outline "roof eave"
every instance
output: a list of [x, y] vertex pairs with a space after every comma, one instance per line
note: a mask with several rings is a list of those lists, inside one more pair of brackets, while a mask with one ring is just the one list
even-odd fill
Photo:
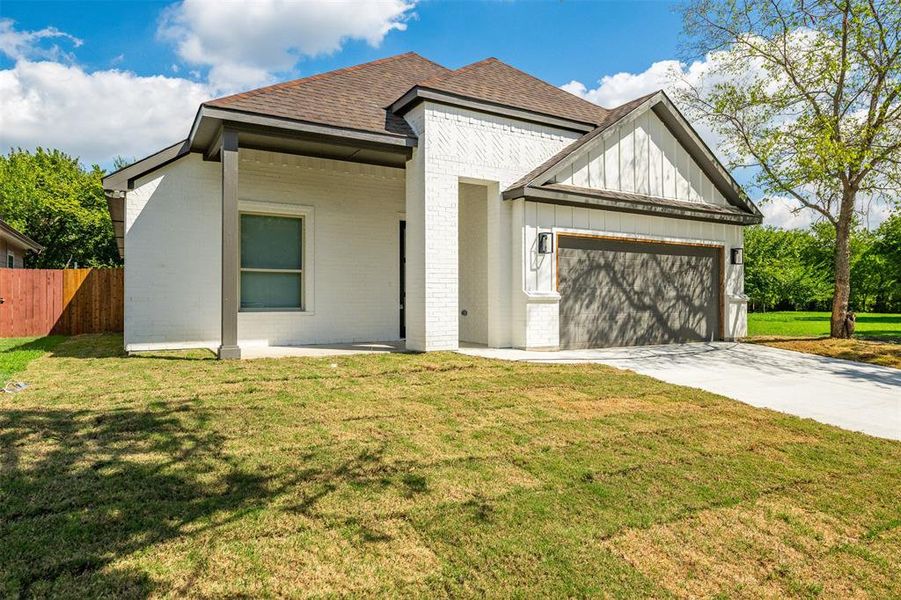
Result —
[[572, 142], [547, 161], [512, 185], [511, 188], [540, 185], [547, 182], [566, 161], [584, 146], [601, 135], [613, 126], [624, 122], [638, 111], [644, 109], [655, 100], [658, 93], [650, 96], [646, 100], [618, 118], [609, 122], [603, 123]]
[[504, 200], [522, 199], [539, 202], [561, 205], [593, 208], [614, 211], [691, 220], [704, 221], [745, 226], [759, 224], [762, 220], [761, 216], [743, 212], [724, 212], [708, 209], [704, 205], [692, 206], [687, 203], [683, 206], [656, 203], [653, 198], [644, 199], [638, 198], [625, 198], [620, 194], [606, 193], [600, 190], [574, 189], [569, 190], [551, 189], [540, 186], [519, 186], [505, 190], [501, 195]]
[[419, 143], [415, 136], [370, 131], [308, 121], [297, 120], [279, 116], [227, 108], [202, 105], [196, 117], [188, 139], [192, 151], [204, 151], [209, 142], [208, 135], [210, 131], [216, 131], [222, 123], [277, 129], [302, 134], [312, 135], [358, 142], [371, 143], [402, 148], [413, 148]]
[[28, 250], [38, 253], [42, 252], [45, 248], [28, 236], [20, 232], [1, 220], [0, 221], [0, 230], [8, 236], [16, 241], [20, 245]]
[[215, 143], [219, 129], [226, 123], [236, 127], [257, 127], [289, 132], [293, 135], [304, 135], [323, 139], [342, 140], [349, 143], [378, 145], [407, 152], [418, 144], [416, 137], [371, 132], [316, 123], [298, 121], [280, 117], [230, 109], [201, 105], [195, 117], [188, 138], [161, 150], [104, 177], [102, 181], [104, 189], [111, 191], [127, 191], [133, 188], [135, 180], [156, 170], [191, 152], [209, 153], [211, 145]]
[[[757, 207], [727, 169], [720, 162], [710, 148], [665, 92], [661, 91], [662, 101], [655, 104], [652, 108], [657, 115], [677, 138], [679, 142], [685, 144], [688, 140], [696, 149], [693, 155], [699, 154], [704, 159], [697, 161], [707, 176], [713, 179], [719, 179], [723, 188], [732, 193], [724, 195], [729, 202], [762, 219], [762, 214]], [[680, 137], [680, 132], [684, 132], [685, 136]], [[656, 110], [659, 105], [660, 110]]]
[[689, 152], [699, 164], [707, 176], [719, 181], [718, 187], [728, 201], [733, 205], [762, 220], [762, 214], [740, 186], [722, 165], [696, 131], [669, 98], [664, 91], [660, 90], [615, 120], [604, 124], [575, 141], [539, 171], [530, 174], [514, 184], [511, 189], [541, 185], [550, 180], [564, 163], [584, 146], [605, 133], [614, 126], [627, 122], [646, 110], [653, 110], [676, 137], [679, 142], [689, 147]]
[[134, 180], [160, 168], [180, 158], [190, 151], [187, 138], [176, 143], [103, 177], [102, 182], [104, 190], [111, 191], [127, 191], [133, 188]]

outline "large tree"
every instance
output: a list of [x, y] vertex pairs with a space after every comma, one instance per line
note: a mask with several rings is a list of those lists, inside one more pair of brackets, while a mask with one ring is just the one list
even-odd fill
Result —
[[101, 183], [103, 172], [97, 165], [85, 169], [77, 159], [58, 151], [39, 148], [33, 152], [22, 150], [11, 150], [7, 156], [0, 155], [0, 217], [44, 246], [45, 250], [39, 255], [26, 255], [29, 266], [43, 268], [61, 268], [77, 266], [107, 266], [120, 264], [114, 233]]
[[724, 140], [723, 148], [733, 166], [753, 167], [755, 185], [774, 201], [789, 201], [800, 209], [812, 211], [835, 229], [831, 336], [845, 337], [850, 289], [850, 237], [861, 204], [878, 197], [897, 202], [901, 192], [901, 4], [897, 0], [691, 0], [683, 9], [687, 46], [693, 56], [707, 56], [707, 71], [678, 89], [677, 98], [693, 116], [707, 122]]

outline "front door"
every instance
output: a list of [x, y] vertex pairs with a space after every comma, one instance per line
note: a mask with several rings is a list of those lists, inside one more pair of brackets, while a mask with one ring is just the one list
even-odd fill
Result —
[[399, 230], [399, 325], [400, 339], [405, 339], [406, 336], [405, 331], [405, 254], [406, 242], [405, 238], [406, 226], [406, 221], [400, 221]]

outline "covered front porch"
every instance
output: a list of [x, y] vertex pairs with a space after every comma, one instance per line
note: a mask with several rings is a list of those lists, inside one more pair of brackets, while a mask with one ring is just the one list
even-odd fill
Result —
[[404, 337], [403, 292], [404, 279], [405, 165], [416, 140], [401, 136], [382, 136], [294, 123], [261, 123], [237, 112], [219, 111], [201, 115], [191, 140], [117, 173], [107, 183], [124, 191], [108, 199], [121, 217], [116, 224], [127, 262], [125, 344], [129, 352], [174, 348], [213, 347], [221, 359], [264, 354], [264, 348], [354, 344], [379, 339], [395, 345]]
[[[287, 355], [307, 356], [395, 349], [404, 335], [403, 298], [404, 164], [411, 151], [407, 139], [375, 140], [326, 132], [296, 131], [222, 120], [215, 129], [208, 125], [212, 138], [204, 159], [219, 162], [221, 174], [221, 246], [220, 343], [216, 351], [221, 359]], [[357, 344], [372, 339], [385, 340], [382, 344]], [[199, 145], [204, 143], [204, 135], [197, 135]]]
[[[498, 214], [502, 209], [498, 183], [457, 178], [450, 214], [436, 214], [428, 199], [430, 184], [420, 185], [426, 174], [416, 156], [415, 139], [335, 130], [310, 131], [235, 122], [232, 115], [212, 113], [193, 138], [205, 161], [218, 163], [221, 182], [221, 285], [218, 357], [225, 359], [248, 357], [382, 351], [453, 349], [467, 343], [509, 345], [509, 298], [502, 277], [511, 260], [508, 236], [491, 237], [491, 231], [510, 227]], [[497, 277], [490, 277], [492, 259]], [[300, 252], [286, 250], [299, 243]]]

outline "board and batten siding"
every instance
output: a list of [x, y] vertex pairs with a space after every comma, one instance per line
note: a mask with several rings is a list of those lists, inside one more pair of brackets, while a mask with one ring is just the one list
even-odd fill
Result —
[[648, 110], [634, 120], [616, 127], [593, 143], [554, 177], [556, 183], [594, 189], [633, 193], [656, 197], [726, 206], [727, 201], [685, 149], [652, 110]]

